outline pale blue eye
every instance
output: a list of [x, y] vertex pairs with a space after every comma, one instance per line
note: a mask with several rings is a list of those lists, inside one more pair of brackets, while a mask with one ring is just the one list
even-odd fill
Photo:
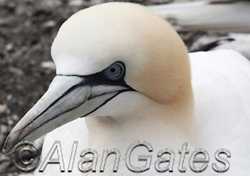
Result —
[[119, 62], [116, 62], [114, 63], [110, 66], [107, 68], [106, 67], [105, 73], [104, 71], [106, 77], [109, 79], [113, 80], [117, 80], [121, 78], [123, 78], [123, 77], [125, 73], [125, 67], [123, 63]]

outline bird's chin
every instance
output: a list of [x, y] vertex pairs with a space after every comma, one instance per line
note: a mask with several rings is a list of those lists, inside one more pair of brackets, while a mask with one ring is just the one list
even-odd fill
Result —
[[3, 154], [6, 155], [13, 152], [13, 147], [17, 144], [22, 141], [33, 141], [53, 130], [79, 117], [84, 117], [90, 115], [98, 109], [123, 92], [131, 90], [130, 88], [118, 85], [96, 85], [90, 84], [83, 77], [71, 76], [56, 76], [52, 82], [48, 90], [34, 106], [33, 108], [29, 110], [13, 129], [7, 138], [5, 142], [3, 150]]

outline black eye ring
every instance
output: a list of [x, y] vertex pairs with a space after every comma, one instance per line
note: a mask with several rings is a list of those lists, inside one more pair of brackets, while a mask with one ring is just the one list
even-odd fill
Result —
[[112, 65], [105, 69], [104, 73], [107, 78], [111, 80], [118, 80], [122, 78], [123, 78], [123, 77], [125, 74], [125, 67], [123, 63], [121, 62], [116, 62], [112, 64]]

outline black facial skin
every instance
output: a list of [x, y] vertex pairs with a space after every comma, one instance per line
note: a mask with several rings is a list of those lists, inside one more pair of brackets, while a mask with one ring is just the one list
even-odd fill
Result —
[[74, 76], [79, 77], [83, 79], [83, 84], [92, 85], [90, 86], [103, 85], [118, 85], [132, 89], [132, 88], [125, 83], [124, 79], [126, 71], [125, 66], [122, 62], [118, 61], [117, 61], [102, 71], [94, 74], [85, 76], [81, 75], [73, 75], [57, 74], [57, 76]]
[[[81, 75], [73, 75], [57, 74], [57, 76], [61, 76], [78, 77], [82, 79], [82, 80], [79, 84], [74, 85], [67, 90], [59, 97], [53, 102], [43, 111], [35, 118], [24, 127], [24, 129], [46, 112], [58, 102], [65, 96], [77, 88], [81, 87], [82, 86], [88, 86], [92, 87], [100, 85], [115, 85], [124, 87], [124, 89], [116, 92], [113, 96], [108, 99], [103, 103], [99, 106], [95, 108], [95, 109], [81, 116], [82, 117], [84, 117], [92, 113], [104, 105], [118, 95], [124, 92], [129, 91], [135, 91], [135, 90], [126, 84], [124, 80], [125, 75], [126, 71], [125, 66], [122, 62], [117, 61], [102, 71], [94, 74], [85, 76]], [[82, 102], [76, 105], [76, 106], [66, 110], [55, 116], [49, 120], [41, 124], [25, 135], [17, 141], [14, 145], [21, 141], [23, 139], [31, 133], [39, 128], [40, 128], [45, 124], [57, 118], [61, 115], [68, 112], [73, 110], [84, 104], [86, 100], [83, 100]], [[89, 96], [87, 100], [90, 100], [106, 94], [108, 93], [104, 93], [102, 94], [93, 96]], [[8, 137], [5, 142], [5, 144], [7, 143], [8, 139]], [[18, 134], [21, 135], [22, 133]]]

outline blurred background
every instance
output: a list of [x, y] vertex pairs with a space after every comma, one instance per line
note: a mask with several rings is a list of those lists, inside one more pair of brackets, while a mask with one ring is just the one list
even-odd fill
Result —
[[[35, 103], [45, 92], [55, 74], [55, 68], [50, 55], [50, 48], [59, 28], [64, 21], [75, 12], [96, 4], [107, 2], [107, 0], [0, 0], [0, 151], [2, 150], [3, 142], [13, 127], [19, 120]], [[208, 1], [174, 0], [132, 0], [131, 2], [139, 3], [150, 7], [148, 8], [171, 22], [184, 41], [190, 52], [197, 51], [204, 51], [213, 50], [221, 48], [229, 48], [234, 49], [242, 53], [245, 57], [250, 58], [250, 37], [248, 33], [250, 32], [250, 10], [249, 1], [217, 0]], [[4, 159], [0, 157], [0, 176], [9, 176], [18, 175], [20, 172], [15, 169], [9, 157]], [[220, 22], [219, 17], [223, 17]]]

